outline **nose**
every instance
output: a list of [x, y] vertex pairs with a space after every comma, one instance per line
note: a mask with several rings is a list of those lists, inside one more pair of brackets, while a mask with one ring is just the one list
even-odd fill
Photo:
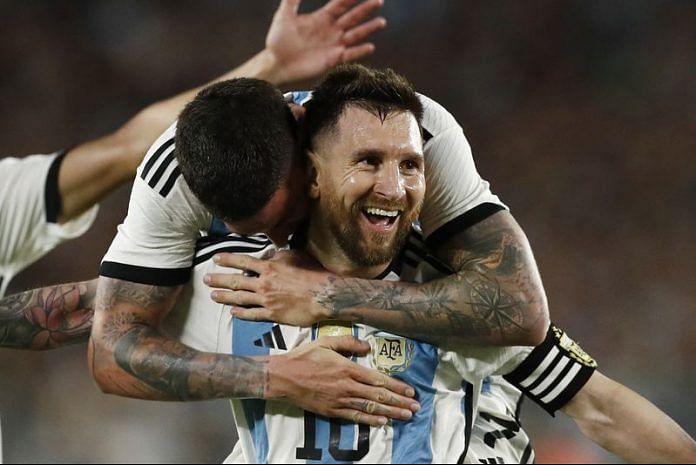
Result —
[[390, 200], [402, 198], [405, 194], [405, 183], [398, 163], [387, 163], [383, 165], [378, 174], [374, 189], [375, 193]]

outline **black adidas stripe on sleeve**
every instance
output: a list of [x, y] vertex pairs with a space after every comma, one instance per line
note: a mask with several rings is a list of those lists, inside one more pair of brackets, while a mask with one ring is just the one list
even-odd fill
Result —
[[100, 276], [123, 280], [135, 283], [149, 285], [170, 287], [184, 284], [188, 282], [191, 272], [191, 268], [173, 269], [151, 268], [123, 264], [114, 262], [105, 261], [101, 264], [100, 271]]
[[175, 138], [170, 138], [161, 145], [158, 148], [146, 161], [142, 170], [140, 176], [150, 187], [156, 191], [163, 197], [167, 197], [173, 188], [177, 180], [180, 176], [181, 172], [175, 157], [174, 148]]
[[426, 238], [426, 243], [429, 247], [436, 248], [444, 243], [455, 235], [477, 224], [498, 212], [506, 209], [503, 206], [491, 203], [484, 203], [476, 207], [443, 225]]
[[543, 343], [536, 347], [520, 365], [511, 373], [504, 376], [506, 380], [522, 391], [525, 395], [533, 400], [554, 417], [557, 410], [567, 404], [587, 382], [597, 367], [596, 362], [576, 343], [561, 330], [552, 324]]

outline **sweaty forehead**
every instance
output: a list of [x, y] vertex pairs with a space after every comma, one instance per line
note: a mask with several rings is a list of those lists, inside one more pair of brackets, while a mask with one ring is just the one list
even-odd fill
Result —
[[322, 132], [315, 142], [316, 149], [325, 150], [338, 147], [355, 151], [363, 147], [386, 144], [412, 149], [420, 148], [422, 141], [420, 129], [414, 115], [409, 112], [396, 111], [383, 114], [354, 105], [346, 105], [336, 124]]

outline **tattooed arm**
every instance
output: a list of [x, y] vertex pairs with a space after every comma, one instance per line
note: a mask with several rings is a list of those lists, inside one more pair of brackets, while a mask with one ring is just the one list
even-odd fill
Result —
[[27, 291], [0, 299], [0, 347], [20, 349], [43, 350], [56, 348], [65, 345], [86, 342], [90, 334], [96, 289], [96, 280], [58, 285]]
[[326, 319], [335, 319], [360, 322], [392, 332], [427, 341], [443, 347], [455, 349], [463, 345], [537, 345], [544, 339], [549, 323], [547, 303], [540, 277], [527, 239], [519, 226], [507, 211], [500, 211], [453, 237], [435, 251], [437, 256], [455, 271], [451, 276], [422, 284], [346, 278], [333, 275], [291, 254], [281, 254], [277, 261], [263, 261], [244, 256], [220, 254], [217, 264], [255, 271], [260, 277], [251, 278], [240, 275], [212, 274], [208, 280], [209, 286], [233, 290], [212, 292], [214, 300], [223, 303], [256, 307], [251, 309], [234, 308], [235, 315], [240, 318], [269, 320], [303, 326]]
[[151, 400], [197, 400], [219, 398], [247, 398], [286, 399], [300, 407], [319, 414], [378, 426], [385, 423], [387, 418], [408, 419], [418, 408], [411, 387], [380, 373], [359, 366], [338, 354], [344, 352], [366, 355], [370, 346], [353, 338], [327, 338], [316, 343], [307, 344], [286, 354], [269, 357], [245, 357], [197, 351], [159, 333], [160, 324], [172, 307], [182, 287], [157, 287], [100, 277], [94, 325], [88, 353], [93, 376], [99, 387], [106, 393]]

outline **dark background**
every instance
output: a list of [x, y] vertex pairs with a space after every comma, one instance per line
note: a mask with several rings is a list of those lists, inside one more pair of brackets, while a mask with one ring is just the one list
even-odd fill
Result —
[[[466, 130], [479, 169], [525, 229], [535, 251], [551, 306], [552, 318], [599, 360], [602, 372], [634, 388], [672, 416], [692, 435], [696, 434], [694, 354], [696, 350], [694, 208], [696, 197], [696, 1], [536, 1], [388, 0], [383, 11], [390, 25], [375, 38], [378, 51], [367, 64], [392, 67], [450, 110]], [[243, 0], [161, 1], [108, 0], [58, 1], [0, 1], [0, 130], [3, 156], [52, 152], [112, 131], [148, 103], [200, 84], [242, 62], [261, 49], [276, 2]], [[149, 403], [102, 396], [89, 380], [83, 346], [46, 353], [0, 352], [0, 397], [6, 462], [221, 461], [231, 449], [236, 434], [226, 401], [183, 404]], [[103, 203], [96, 225], [83, 238], [60, 247], [14, 280], [10, 292], [52, 283], [92, 278], [126, 208], [128, 189], [123, 189]], [[564, 460], [615, 461], [583, 438], [567, 418], [552, 419], [529, 404], [522, 419], [534, 438], [540, 461]], [[302, 10], [322, 4], [307, 1]]]

